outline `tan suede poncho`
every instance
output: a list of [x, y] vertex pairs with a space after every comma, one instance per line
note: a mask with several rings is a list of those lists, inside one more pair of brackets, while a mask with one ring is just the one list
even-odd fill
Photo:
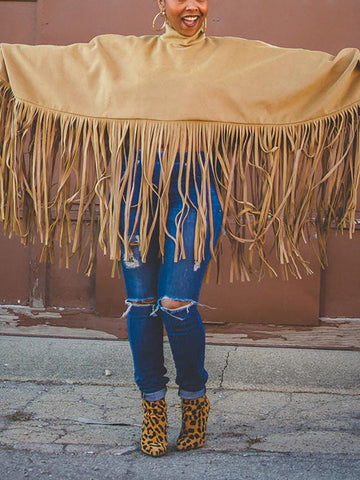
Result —
[[[360, 62], [358, 49], [345, 49], [335, 57], [326, 53], [275, 47], [261, 42], [234, 38], [205, 37], [204, 32], [188, 39], [169, 28], [164, 35], [143, 37], [106, 35], [95, 38], [90, 43], [65, 46], [46, 46], [2, 45], [0, 59], [0, 216], [7, 234], [14, 232], [26, 243], [38, 235], [44, 245], [44, 259], [49, 252], [52, 259], [54, 242], [58, 241], [66, 259], [76, 251], [87, 262], [86, 271], [91, 272], [98, 242], [116, 264], [120, 257], [120, 241], [124, 244], [126, 257], [132, 256], [128, 237], [119, 235], [120, 208], [121, 200], [129, 207], [133, 195], [132, 180], [139, 155], [142, 163], [142, 178], [139, 205], [140, 243], [144, 262], [153, 229], [148, 220], [149, 208], [154, 211], [160, 224], [160, 251], [162, 255], [166, 230], [169, 178], [178, 153], [188, 179], [199, 159], [195, 152], [203, 151], [201, 188], [198, 192], [198, 217], [194, 247], [195, 261], [202, 260], [208, 212], [212, 209], [207, 187], [214, 171], [224, 216], [224, 228], [232, 248], [231, 276], [247, 278], [251, 270], [276, 272], [278, 268], [268, 262], [268, 251], [274, 247], [283, 270], [300, 277], [302, 268], [310, 270], [301, 253], [301, 243], [312, 239], [316, 228], [321, 262], [325, 264], [325, 243], [328, 230], [332, 225], [353, 232], [360, 171]], [[160, 151], [162, 156], [162, 171], [159, 188], [151, 185], [155, 158]], [[181, 226], [174, 240], [178, 246], [175, 261], [183, 258]], [[182, 193], [184, 209], [189, 202], [186, 187]]]

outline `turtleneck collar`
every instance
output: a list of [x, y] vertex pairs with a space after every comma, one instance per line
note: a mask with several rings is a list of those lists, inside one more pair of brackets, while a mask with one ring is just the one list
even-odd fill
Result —
[[181, 34], [168, 24], [166, 24], [166, 32], [159, 37], [163, 40], [167, 42], [176, 47], [182, 47], [184, 48], [189, 47], [204, 41], [206, 37], [204, 32], [202, 28], [193, 36], [185, 36]]

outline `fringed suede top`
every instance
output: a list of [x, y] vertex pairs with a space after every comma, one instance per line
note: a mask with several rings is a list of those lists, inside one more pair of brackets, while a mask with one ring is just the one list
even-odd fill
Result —
[[[153, 230], [148, 221], [149, 208], [153, 210], [159, 223], [160, 249], [166, 234], [169, 178], [177, 155], [188, 178], [200, 164], [202, 180], [198, 195], [198, 216], [194, 246], [195, 262], [202, 260], [207, 218], [212, 206], [207, 194], [209, 182], [215, 180], [224, 216], [223, 228], [232, 249], [231, 277], [249, 278], [249, 272], [276, 274], [279, 270], [299, 276], [311, 270], [301, 252], [303, 241], [317, 245], [321, 264], [326, 264], [326, 237], [331, 226], [354, 232], [356, 203], [360, 171], [360, 59], [358, 49], [344, 49], [336, 56], [320, 52], [275, 47], [261, 42], [234, 38], [206, 37], [203, 31], [193, 37], [183, 37], [169, 27], [164, 35], [143, 37], [108, 35], [97, 37], [89, 43], [64, 46], [31, 46], [2, 44], [0, 52], [0, 215], [6, 235], [17, 234], [25, 244], [38, 236], [44, 245], [43, 258], [53, 258], [54, 241], [58, 243], [67, 264], [71, 255], [78, 252], [88, 274], [92, 271], [98, 242], [116, 265], [120, 257], [120, 241], [124, 246], [125, 257], [131, 254], [129, 239], [119, 234], [120, 214], [124, 212], [125, 217], [132, 198], [132, 182], [140, 157], [142, 173], [138, 221], [141, 227], [140, 244], [144, 262]], [[155, 203], [152, 175], [156, 158], [161, 158], [162, 170]], [[176, 261], [182, 258], [182, 234], [180, 225], [175, 240], [178, 244]], [[269, 265], [269, 251], [276, 248], [278, 264]], [[189, 202], [186, 186], [182, 194], [184, 210]], [[223, 234], [214, 255], [220, 255]]]

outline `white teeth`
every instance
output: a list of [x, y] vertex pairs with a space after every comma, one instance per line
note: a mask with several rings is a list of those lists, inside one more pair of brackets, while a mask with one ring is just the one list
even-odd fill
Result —
[[192, 22], [197, 20], [199, 18], [196, 16], [194, 17], [184, 17], [185, 20], [190, 21]]

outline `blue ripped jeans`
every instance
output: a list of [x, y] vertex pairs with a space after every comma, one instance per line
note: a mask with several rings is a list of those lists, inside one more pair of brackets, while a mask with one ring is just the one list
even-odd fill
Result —
[[[197, 213], [196, 208], [197, 201], [196, 188], [200, 187], [200, 171], [191, 176], [189, 187], [190, 207], [187, 212], [183, 227], [183, 235], [186, 258], [174, 263], [175, 244], [171, 237], [175, 237], [176, 223], [183, 204], [178, 190], [179, 174], [179, 162], [177, 161], [172, 173], [169, 194], [169, 210], [167, 220], [167, 233], [164, 259], [159, 258], [159, 248], [156, 228], [153, 234], [146, 261], [142, 263], [138, 244], [139, 232], [131, 227], [132, 237], [132, 252], [133, 258], [129, 261], [122, 260], [121, 264], [127, 293], [128, 315], [127, 319], [129, 340], [133, 356], [136, 383], [146, 400], [153, 401], [161, 399], [165, 396], [168, 379], [164, 365], [163, 344], [163, 326], [165, 326], [176, 368], [176, 382], [179, 387], [179, 395], [186, 399], [198, 398], [204, 394], [208, 375], [204, 367], [205, 351], [205, 331], [197, 307], [201, 287], [206, 269], [211, 258], [209, 225], [206, 237], [205, 259], [197, 265], [194, 260], [194, 242]], [[215, 244], [221, 232], [222, 214], [218, 197], [212, 181], [210, 191], [206, 194], [211, 195], [214, 236], [213, 240]], [[173, 310], [161, 306], [161, 299], [167, 299], [189, 302], [184, 306]], [[152, 180], [155, 185], [159, 180], [161, 163], [157, 162]], [[135, 181], [135, 191], [139, 190], [141, 171], [141, 165], [137, 171]], [[134, 224], [135, 208], [130, 213], [130, 226]], [[149, 304], [133, 304], [145, 300], [154, 300]], [[123, 233], [122, 221], [119, 232]], [[185, 179], [181, 179], [182, 187], [185, 183]], [[135, 197], [134, 204], [138, 202]]]

